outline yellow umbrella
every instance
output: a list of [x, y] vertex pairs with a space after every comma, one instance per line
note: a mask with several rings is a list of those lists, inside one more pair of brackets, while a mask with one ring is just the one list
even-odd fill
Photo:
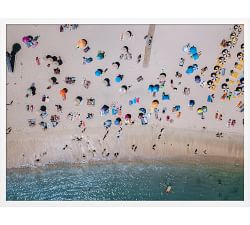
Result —
[[202, 114], [203, 112], [202, 108], [198, 108], [197, 111], [198, 114]]
[[85, 39], [80, 39], [77, 44], [77, 48], [85, 48], [87, 45], [87, 40]]

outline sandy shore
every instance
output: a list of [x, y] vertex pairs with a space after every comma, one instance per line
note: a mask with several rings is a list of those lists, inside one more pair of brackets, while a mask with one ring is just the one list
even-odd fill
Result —
[[[81, 141], [73, 140], [72, 131], [46, 132], [40, 135], [35, 138], [31, 136], [28, 139], [25, 133], [16, 138], [10, 136], [8, 140], [7, 165], [8, 168], [35, 166], [41, 166], [49, 164], [62, 163], [82, 163], [104, 161], [129, 161], [152, 160], [165, 160], [177, 158], [186, 158], [187, 160], [191, 157], [213, 157], [230, 158], [234, 160], [243, 160], [244, 153], [243, 140], [243, 136], [231, 133], [223, 134], [222, 138], [216, 137], [215, 132], [207, 131], [196, 131], [173, 129], [165, 128], [165, 129], [160, 139], [158, 140], [159, 130], [152, 126], [141, 129], [139, 134], [137, 127], [125, 127], [120, 138], [116, 138], [116, 132], [110, 132], [104, 142], [98, 134], [98, 128], [87, 129], [85, 134], [79, 134], [78, 137], [82, 137]], [[136, 151], [132, 150], [132, 145], [137, 146]], [[117, 152], [119, 153], [118, 157], [113, 156]], [[62, 149], [67, 145], [69, 146], [64, 150]], [[151, 149], [155, 144], [155, 150]]]
[[[243, 29], [234, 48], [229, 49], [231, 54], [224, 66], [225, 74], [220, 75], [216, 91], [211, 91], [207, 84], [203, 86], [195, 82], [195, 76], [199, 74], [204, 83], [211, 79], [216, 64], [223, 50], [220, 44], [223, 39], [228, 40], [233, 28], [233, 24], [221, 25], [156, 25], [152, 44], [149, 49], [145, 37], [148, 33], [149, 25], [108, 25], [81, 25], [75, 30], [60, 32], [60, 25], [7, 25], [7, 51], [11, 51], [13, 43], [20, 43], [22, 49], [17, 53], [14, 73], [7, 72], [7, 126], [11, 131], [7, 136], [7, 167], [39, 166], [56, 163], [83, 163], [109, 160], [111, 161], [162, 160], [179, 157], [220, 157], [243, 160], [244, 138], [243, 120], [244, 114], [237, 106], [239, 102], [244, 103], [244, 96], [240, 95], [221, 101], [224, 91], [220, 85], [230, 79], [229, 89], [233, 92], [244, 74], [243, 61], [238, 72], [238, 78], [232, 78], [230, 70], [235, 70], [235, 64], [240, 62], [236, 55], [242, 50], [241, 46], [244, 42], [244, 34]], [[42, 59], [48, 54], [61, 57], [63, 62], [60, 68], [60, 74], [53, 74], [53, 65], [48, 68], [47, 61]], [[112, 115], [100, 116], [100, 109], [104, 104], [110, 106], [114, 104], [118, 107], [122, 106], [122, 111], [120, 115]], [[165, 83], [154, 97], [148, 90], [149, 85], [160, 84], [159, 77], [162, 72], [166, 74], [166, 79]], [[183, 51], [183, 47], [189, 43], [197, 47], [197, 51], [201, 53], [199, 60], [195, 61], [191, 56]], [[22, 42], [22, 38], [28, 35], [39, 36], [37, 48], [29, 48]], [[49, 122], [54, 115], [61, 117], [57, 126], [44, 131], [38, 123], [43, 122]], [[146, 108], [147, 114], [152, 111], [147, 125], [142, 125], [138, 118], [139, 108]], [[76, 48], [78, 40], [85, 38], [90, 48], [88, 52]], [[133, 57], [129, 60], [121, 59], [123, 46], [127, 46]], [[36, 95], [26, 98], [27, 90], [33, 82], [37, 86]], [[107, 137], [103, 140], [106, 131], [102, 124], [109, 119], [113, 122]], [[118, 139], [117, 136], [120, 126], [113, 125], [116, 117], [120, 117], [123, 122], [122, 131]], [[199, 68], [194, 74], [186, 74], [187, 68], [196, 62]], [[130, 114], [135, 125], [124, 126], [124, 118], [126, 114]], [[158, 119], [151, 109], [152, 100], [158, 100]], [[59, 93], [62, 88], [68, 88], [67, 100], [63, 101]], [[204, 118], [197, 114], [197, 109], [205, 105], [208, 111], [204, 113]], [[47, 118], [41, 118], [39, 111], [43, 105], [46, 109], [48, 114]], [[58, 83], [47, 89], [50, 84], [49, 80], [53, 75], [57, 78]], [[67, 116], [71, 113], [76, 113], [81, 116], [72, 122]], [[131, 86], [126, 94], [119, 92], [121, 85]], [[66, 77], [76, 77], [76, 84], [65, 83]], [[143, 67], [144, 56], [150, 53], [150, 58], [147, 67]], [[93, 57], [93, 62], [83, 65], [83, 57]], [[102, 76], [97, 77], [94, 72], [98, 69], [107, 70]], [[75, 100], [77, 96], [83, 97], [83, 105], [76, 105]], [[105, 58], [98, 61], [97, 56], [99, 51], [105, 51]], [[89, 106], [86, 101], [90, 98], [95, 98], [95, 106]], [[117, 74], [124, 75], [123, 79], [119, 84], [115, 81]], [[86, 125], [86, 131], [82, 134], [84, 127], [78, 128], [81, 119]], [[135, 97], [140, 99], [139, 104], [128, 104]], [[133, 35], [132, 39], [124, 36], [126, 31], [131, 31]], [[104, 83], [105, 78], [110, 78], [111, 86], [107, 87]], [[28, 122], [31, 119], [37, 122], [34, 127], [29, 127]], [[189, 100], [195, 100], [195, 106], [190, 111]], [[178, 105], [182, 108], [179, 113], [173, 112], [173, 108]], [[89, 89], [84, 87], [84, 80], [90, 81]], [[213, 102], [207, 102], [208, 96], [214, 94]], [[228, 126], [228, 120], [235, 120], [237, 124]], [[113, 61], [121, 63], [118, 69], [113, 66]], [[169, 95], [170, 99], [166, 101], [162, 99], [163, 94]], [[179, 65], [181, 57], [186, 61], [183, 67]], [[62, 105], [62, 112], [58, 112], [55, 105]], [[216, 132], [223, 132], [223, 138], [216, 137]], [[190, 88], [190, 93], [183, 95], [185, 88]], [[159, 140], [158, 138], [161, 128], [165, 128]], [[42, 101], [44, 95], [49, 97], [49, 101]], [[93, 114], [93, 119], [87, 119], [89, 114]], [[176, 77], [177, 72], [181, 73], [183, 77]], [[203, 67], [207, 67], [207, 71], [202, 74]], [[143, 60], [137, 62], [139, 54]], [[36, 63], [36, 58], [40, 58], [40, 64]], [[32, 110], [27, 110], [27, 106], [33, 106]], [[136, 79], [142, 75], [142, 82]], [[221, 115], [221, 119], [216, 118], [216, 114]], [[167, 117], [173, 119], [171, 124]]]

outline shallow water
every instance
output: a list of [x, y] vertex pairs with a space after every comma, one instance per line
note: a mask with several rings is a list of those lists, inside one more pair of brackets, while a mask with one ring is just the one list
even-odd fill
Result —
[[[244, 200], [244, 175], [242, 166], [236, 166], [232, 164], [219, 164], [191, 163], [176, 162], [174, 163], [122, 163], [74, 166], [68, 165], [35, 169], [28, 169], [8, 170], [7, 175], [7, 200]], [[167, 194], [164, 190], [167, 185], [171, 185], [173, 191]]]

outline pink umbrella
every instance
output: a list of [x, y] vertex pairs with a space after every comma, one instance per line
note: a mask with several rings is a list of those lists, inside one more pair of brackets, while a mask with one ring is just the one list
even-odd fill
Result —
[[30, 40], [31, 39], [27, 36], [26, 36], [22, 38], [22, 40], [25, 44], [29, 42]]

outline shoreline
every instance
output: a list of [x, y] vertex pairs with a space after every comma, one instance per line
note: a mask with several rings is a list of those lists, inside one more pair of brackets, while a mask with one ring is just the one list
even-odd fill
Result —
[[44, 169], [63, 168], [80, 168], [92, 166], [114, 165], [123, 164], [131, 165], [135, 164], [154, 165], [158, 165], [162, 164], [167, 165], [180, 164], [185, 163], [185, 165], [205, 165], [209, 166], [228, 165], [232, 165], [236, 167], [240, 167], [243, 168], [244, 166], [244, 162], [243, 158], [237, 159], [227, 157], [217, 156], [210, 156], [206, 157], [202, 156], [194, 157], [195, 156], [191, 157], [187, 157], [187, 158], [182, 157], [170, 158], [162, 160], [150, 160], [140, 159], [128, 161], [124, 160], [108, 160], [90, 161], [86, 163], [63, 163], [63, 162], [48, 164], [32, 166], [26, 166], [10, 168], [7, 168], [7, 176], [9, 172], [10, 173], [17, 171], [28, 171], [32, 170], [33, 171], [37, 170], [39, 171]]
[[[104, 141], [102, 139], [103, 134], [101, 128], [89, 128], [83, 135], [79, 132], [72, 132], [81, 136], [82, 141], [74, 141], [71, 139], [78, 135], [73, 135], [71, 131], [61, 131], [46, 133], [34, 139], [32, 136], [24, 138], [7, 137], [7, 168], [38, 167], [54, 164], [85, 164], [117, 162], [160, 161], [166, 161], [181, 158], [187, 161], [192, 158], [204, 157], [205, 158], [213, 157], [217, 158], [221, 161], [228, 159], [236, 161], [243, 161], [244, 155], [244, 136], [239, 134], [231, 133], [223, 133], [223, 138], [216, 137], [215, 132], [203, 130], [199, 131], [181, 130], [168, 127], [164, 127], [164, 131], [161, 138], [157, 139], [159, 132], [159, 126], [156, 130], [153, 126], [140, 129], [140, 134], [137, 127], [124, 127], [120, 138], [116, 138], [116, 131], [112, 128]], [[132, 144], [138, 147], [136, 151], [131, 149]], [[69, 149], [63, 150], [64, 145], [68, 145]], [[119, 153], [118, 157], [113, 156], [117, 152]], [[151, 146], [155, 145], [155, 151]]]

